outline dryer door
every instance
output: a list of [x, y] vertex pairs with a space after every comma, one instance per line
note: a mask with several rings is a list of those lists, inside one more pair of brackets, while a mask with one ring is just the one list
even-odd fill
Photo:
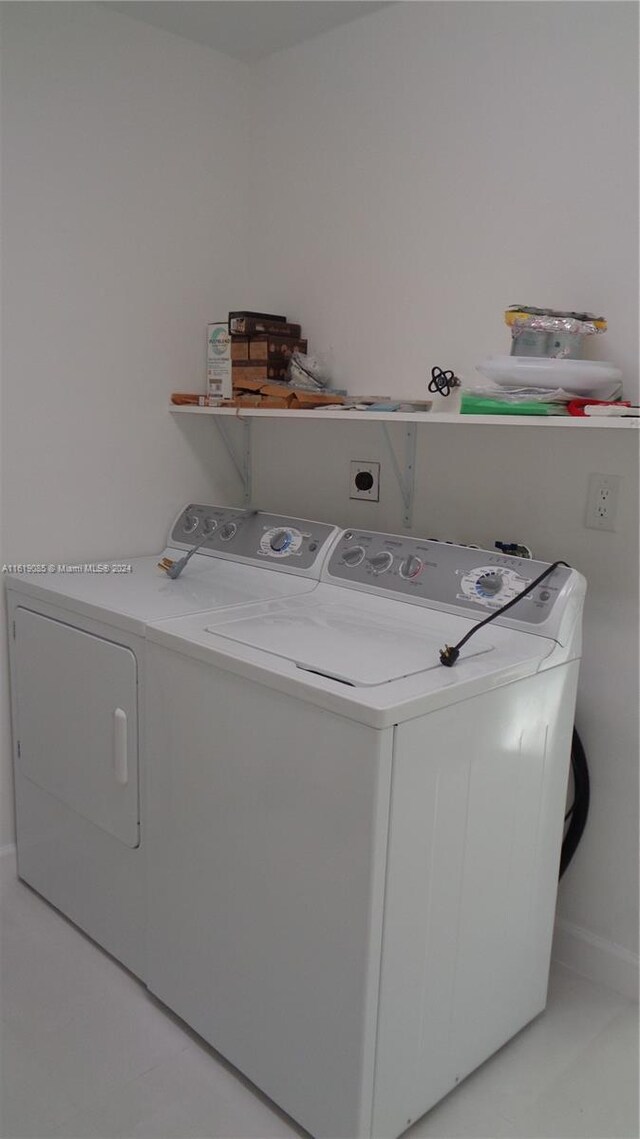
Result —
[[137, 684], [137, 661], [131, 649], [20, 607], [15, 613], [16, 687], [19, 752], [17, 760], [21, 774], [62, 801], [72, 809], [130, 847], [139, 845]]

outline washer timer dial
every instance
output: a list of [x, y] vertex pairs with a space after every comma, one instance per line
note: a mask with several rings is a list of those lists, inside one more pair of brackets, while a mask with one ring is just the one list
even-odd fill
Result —
[[464, 575], [461, 581], [461, 598], [465, 598], [481, 604], [489, 608], [498, 608], [510, 601], [519, 593], [526, 589], [529, 584], [529, 579], [524, 579], [513, 569], [503, 566], [483, 566], [475, 569]]
[[492, 597], [501, 592], [503, 585], [503, 580], [502, 573], [492, 572], [483, 574], [476, 582], [476, 592], [481, 596], [488, 597]]
[[300, 531], [292, 527], [271, 527], [264, 532], [260, 540], [260, 552], [271, 557], [283, 558], [295, 554], [299, 549], [304, 538]]

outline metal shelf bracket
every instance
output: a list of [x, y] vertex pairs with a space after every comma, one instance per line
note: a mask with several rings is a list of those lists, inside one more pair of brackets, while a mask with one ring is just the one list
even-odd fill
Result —
[[387, 445], [396, 479], [400, 490], [403, 504], [403, 523], [406, 529], [412, 528], [415, 479], [416, 451], [416, 425], [412, 423], [403, 423], [404, 451], [404, 470], [401, 470], [391, 439], [387, 423], [381, 423], [382, 433]]
[[[381, 422], [380, 427], [388, 449], [393, 471], [397, 481], [403, 504], [403, 526], [411, 530], [413, 523], [413, 511], [416, 457], [416, 423], [403, 423], [404, 457], [404, 468], [400, 466], [387, 423]], [[240, 449], [232, 439], [227, 418], [216, 417], [214, 421], [219, 434], [243, 487], [243, 500], [246, 507], [251, 505], [252, 489], [251, 419], [234, 415], [233, 421], [241, 424], [242, 436]]]
[[227, 429], [228, 420], [224, 418], [218, 418], [214, 420], [216, 427], [243, 487], [243, 500], [245, 507], [251, 506], [252, 492], [251, 434], [251, 420], [235, 416], [233, 420], [240, 423], [242, 428], [241, 447], [239, 451], [232, 442]]

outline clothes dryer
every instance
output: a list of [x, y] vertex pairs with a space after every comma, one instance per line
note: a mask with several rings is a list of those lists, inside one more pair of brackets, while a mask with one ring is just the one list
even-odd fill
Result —
[[164, 557], [174, 562], [203, 540], [204, 544], [174, 581], [158, 567], [159, 555], [120, 560], [46, 567], [49, 573], [19, 572], [8, 576], [8, 597], [18, 861], [19, 875], [136, 974], [144, 977], [145, 881], [145, 840], [141, 813], [144, 799], [146, 750], [143, 699], [145, 686], [144, 639], [148, 621], [303, 593], [316, 587], [324, 554], [336, 531], [330, 525], [199, 504], [188, 504], [172, 525]]

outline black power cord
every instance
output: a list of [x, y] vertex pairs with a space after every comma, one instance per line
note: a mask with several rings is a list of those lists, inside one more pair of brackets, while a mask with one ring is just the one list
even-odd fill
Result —
[[459, 658], [461, 648], [477, 631], [507, 611], [526, 595], [530, 593], [559, 566], [571, 567], [564, 561], [558, 560], [546, 568], [534, 581], [530, 583], [513, 598], [474, 626], [469, 631], [455, 646], [446, 646], [439, 652], [440, 663], [447, 667], [452, 667]]

